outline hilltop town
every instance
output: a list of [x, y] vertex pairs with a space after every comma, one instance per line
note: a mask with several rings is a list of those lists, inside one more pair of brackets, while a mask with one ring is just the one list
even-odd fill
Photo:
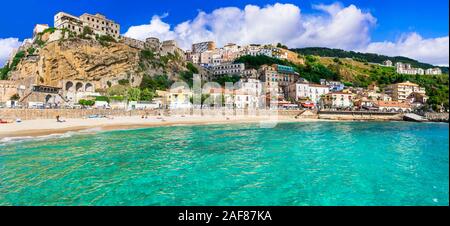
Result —
[[[78, 17], [61, 12], [54, 16], [54, 27], [44, 24], [37, 24], [33, 31], [33, 37], [24, 41], [21, 47], [15, 51], [0, 73], [0, 104], [5, 108], [61, 109], [92, 108], [134, 110], [139, 109], [182, 109], [199, 107], [192, 99], [196, 94], [190, 88], [196, 75], [203, 83], [216, 82], [222, 86], [202, 89], [201, 107], [207, 108], [220, 107], [239, 109], [265, 108], [286, 109], [319, 109], [380, 112], [389, 112], [448, 111], [448, 101], [436, 96], [436, 87], [429, 82], [427, 87], [406, 79], [398, 79], [392, 83], [388, 81], [380, 84], [383, 78], [363, 73], [377, 73], [381, 76], [395, 66], [395, 76], [416, 76], [403, 78], [420, 78], [418, 76], [429, 76], [424, 81], [441, 79], [442, 71], [438, 68], [414, 68], [407, 64], [387, 60], [381, 65], [370, 65], [338, 58], [330, 59], [302, 55], [290, 50], [281, 43], [271, 44], [251, 44], [243, 46], [231, 43], [218, 48], [213, 40], [192, 44], [192, 48], [186, 51], [179, 47], [175, 40], [160, 40], [155, 37], [147, 37], [144, 41], [121, 36], [119, 24], [100, 14], [84, 14]], [[183, 82], [187, 85], [170, 89], [173, 82]], [[225, 86], [226, 82], [237, 83], [231, 88]], [[448, 74], [446, 76], [446, 90], [448, 95]]]

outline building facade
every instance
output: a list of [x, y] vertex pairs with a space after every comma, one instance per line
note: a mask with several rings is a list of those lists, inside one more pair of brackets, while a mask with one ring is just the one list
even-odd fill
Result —
[[325, 95], [321, 102], [323, 106], [323, 107], [327, 108], [338, 109], [348, 108], [353, 107], [353, 94], [351, 93], [340, 92], [336, 92], [334, 93], [329, 93]]
[[305, 101], [307, 100], [312, 102], [317, 105], [320, 101], [321, 97], [329, 93], [330, 91], [329, 87], [324, 85], [305, 83], [296, 83], [289, 85], [288, 90], [289, 97], [295, 100], [296, 101]]
[[103, 15], [99, 14], [94, 15], [86, 13], [78, 17], [69, 14], [64, 12], [58, 12], [54, 17], [54, 27], [60, 29], [67, 29], [73, 32], [78, 35], [83, 33], [84, 27], [88, 27], [92, 30], [94, 34], [102, 36], [103, 35], [108, 35], [118, 40], [120, 37], [120, 25], [112, 20], [108, 19]]
[[383, 62], [383, 65], [388, 67], [392, 67], [393, 66], [393, 62], [389, 60], [387, 60]]
[[405, 102], [408, 97], [413, 92], [426, 95], [426, 91], [425, 88], [421, 87], [417, 84], [406, 81], [406, 82], [389, 85], [386, 90], [386, 93], [392, 96], [393, 101]]
[[145, 48], [151, 50], [155, 52], [159, 52], [161, 47], [161, 44], [159, 39], [155, 37], [150, 37], [145, 40]]
[[192, 45], [192, 52], [195, 53], [201, 53], [207, 51], [211, 51], [216, 49], [216, 45], [215, 42], [211, 41], [206, 42], [196, 43]]
[[425, 74], [428, 75], [438, 75], [442, 74], [442, 70], [439, 68], [432, 68], [425, 70]]
[[243, 63], [240, 63], [236, 64], [222, 64], [215, 66], [210, 67], [211, 73], [216, 77], [222, 75], [242, 75], [242, 74], [245, 70], [245, 66]]
[[169, 54], [176, 55], [177, 55], [183, 59], [185, 59], [185, 52], [180, 48], [178, 46], [177, 42], [174, 40], [165, 40], [167, 41], [163, 41], [161, 45], [161, 51], [160, 49], [161, 56], [165, 56]]

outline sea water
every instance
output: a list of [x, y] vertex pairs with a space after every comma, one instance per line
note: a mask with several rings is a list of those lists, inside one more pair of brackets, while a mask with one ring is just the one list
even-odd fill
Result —
[[248, 205], [305, 206], [368, 205], [372, 206], [389, 205], [399, 206], [422, 205], [449, 205], [449, 125], [441, 123], [368, 122], [312, 122], [308, 123], [283, 123], [271, 129], [260, 128], [257, 124], [161, 127], [133, 130], [99, 132], [41, 139], [13, 140], [0, 144], [0, 205], [130, 205], [134, 206], [151, 205], [162, 206], [179, 205]]

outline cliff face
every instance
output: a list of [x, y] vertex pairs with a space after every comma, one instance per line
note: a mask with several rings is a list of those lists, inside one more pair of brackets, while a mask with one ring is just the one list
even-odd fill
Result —
[[[95, 83], [97, 88], [106, 88], [110, 85], [117, 84], [120, 79], [128, 79], [133, 86], [138, 86], [144, 73], [152, 76], [166, 74], [173, 79], [177, 77], [178, 72], [185, 70], [185, 61], [170, 60], [163, 65], [153, 65], [146, 62], [146, 59], [142, 59], [141, 51], [121, 43], [112, 43], [102, 44], [95, 40], [73, 39], [61, 41], [55, 41], [47, 44], [43, 47], [38, 49], [34, 55], [29, 55], [23, 58], [17, 66], [15, 70], [11, 72], [10, 80], [16, 81], [27, 86], [34, 84], [62, 87], [62, 84], [66, 81], [82, 81]], [[148, 65], [144, 67], [141, 65]]]
[[74, 39], [76, 40], [68, 40], [61, 42], [57, 41], [48, 44], [44, 47], [35, 55], [25, 57], [17, 66], [16, 70], [12, 72], [10, 80], [18, 80], [27, 83], [32, 83], [53, 86], [60, 86], [63, 80], [78, 80], [94, 82], [102, 86], [109, 80], [113, 80], [120, 77], [125, 77], [129, 75], [136, 75], [139, 61], [139, 51], [122, 44], [116, 43], [110, 43], [109, 46], [103, 46], [96, 41], [90, 40]]

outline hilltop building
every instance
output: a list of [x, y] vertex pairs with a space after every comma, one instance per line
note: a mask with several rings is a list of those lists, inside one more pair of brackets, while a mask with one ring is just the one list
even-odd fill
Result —
[[79, 35], [83, 32], [84, 27], [88, 27], [91, 28], [95, 35], [108, 35], [118, 39], [120, 38], [120, 25], [112, 20], [108, 19], [103, 15], [99, 14], [94, 15], [86, 13], [78, 17], [69, 14], [64, 12], [58, 12], [54, 17], [54, 27], [61, 29], [67, 29]]
[[396, 64], [397, 72], [397, 73], [402, 74], [406, 74], [413, 75], [417, 74], [422, 75], [426, 74], [427, 75], [438, 75], [442, 74], [442, 72], [440, 68], [432, 68], [424, 70], [425, 69], [419, 68], [414, 68], [410, 65], [412, 64], [406, 64], [399, 62]]
[[147, 44], [143, 41], [127, 37], [122, 37], [121, 42], [133, 48], [140, 49], [142, 50], [145, 49], [145, 44]]
[[145, 48], [151, 50], [155, 52], [159, 52], [161, 47], [161, 44], [159, 39], [155, 37], [150, 37], [146, 39], [144, 45]]
[[392, 67], [393, 66], [393, 62], [389, 60], [387, 60], [383, 62], [383, 65], [388, 67]]
[[397, 73], [400, 74], [416, 75], [417, 74], [422, 75], [424, 74], [424, 70], [420, 68], [414, 68], [410, 65], [412, 64], [406, 64], [399, 62], [396, 64]]
[[161, 54], [161, 56], [165, 56], [169, 54], [170, 54], [181, 57], [183, 59], [185, 59], [185, 51], [178, 47], [177, 41], [173, 40], [162, 41], [160, 52]]
[[442, 70], [439, 68], [432, 68], [425, 70], [425, 74], [428, 75], [438, 75], [442, 74]]

